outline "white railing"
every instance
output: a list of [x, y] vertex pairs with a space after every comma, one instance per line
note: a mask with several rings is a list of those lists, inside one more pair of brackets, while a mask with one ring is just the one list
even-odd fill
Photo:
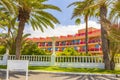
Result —
[[0, 60], [3, 60], [3, 55], [0, 55]]
[[16, 56], [14, 55], [9, 55], [8, 59], [11, 60], [15, 60], [16, 58]]
[[59, 56], [57, 57], [56, 58], [56, 62], [63, 62], [61, 63], [67, 62], [69, 62], [72, 63], [70, 62], [75, 63], [103, 63], [103, 59], [102, 58], [104, 57], [100, 56]]
[[[44, 62], [50, 62], [51, 60], [51, 56], [41, 55], [21, 55], [20, 58], [22, 60], [29, 60], [30, 62], [32, 61], [36, 61], [39, 62], [37, 61]], [[16, 56], [15, 58], [15, 55], [10, 55], [9, 58], [9, 60], [15, 60]]]
[[[67, 67], [73, 67], [82, 68], [80, 67], [85, 68], [104, 68], [104, 66], [103, 57], [101, 56], [58, 56], [54, 57], [56, 56], [40, 55], [21, 55], [20, 58], [22, 60], [29, 60], [29, 65], [34, 66], [52, 66]], [[116, 67], [120, 67], [120, 57], [115, 57], [114, 60], [116, 64]], [[14, 60], [16, 59], [15, 55], [9, 55], [8, 59], [10, 60]], [[0, 55], [0, 65], [3, 65], [1, 64], [3, 59], [3, 55]]]
[[102, 57], [103, 58], [102, 56], [58, 56], [60, 57], [56, 57], [56, 66], [65, 67], [70, 67], [83, 68], [104, 68], [104, 65]]
[[[21, 55], [20, 58], [22, 60], [29, 60], [29, 65], [34, 66], [51, 66], [51, 56], [49, 55], [50, 56], [44, 55]], [[15, 55], [9, 55], [9, 60], [15, 60], [16, 59]]]

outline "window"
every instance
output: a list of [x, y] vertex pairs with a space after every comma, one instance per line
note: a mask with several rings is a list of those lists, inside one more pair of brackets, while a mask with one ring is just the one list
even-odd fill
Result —
[[83, 46], [82, 49], [85, 50], [86, 50], [86, 46]]
[[51, 51], [51, 48], [48, 48], [49, 51]]
[[97, 44], [96, 43], [95, 48], [99, 48], [99, 44]]
[[77, 47], [75, 45], [74, 49], [77, 50]]

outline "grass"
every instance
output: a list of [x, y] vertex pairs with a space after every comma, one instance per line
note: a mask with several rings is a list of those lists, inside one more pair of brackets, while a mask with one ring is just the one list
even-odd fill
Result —
[[[37, 71], [41, 70], [39, 71], [45, 71], [58, 72], [78, 72], [82, 73], [80, 72], [87, 73], [94, 73], [107, 74], [120, 74], [120, 70], [107, 70], [95, 68], [64, 68], [52, 66], [47, 66], [49, 67], [43, 66], [29, 66], [29, 70], [39, 70]], [[0, 69], [6, 69], [6, 66], [0, 66]]]
[[50, 67], [41, 66], [43, 67], [37, 66], [30, 66], [29, 69], [32, 70], [39, 70], [46, 71], [59, 72], [77, 72], [90, 73], [95, 73], [108, 74], [120, 74], [120, 70], [107, 70], [95, 68], [64, 68], [58, 67], [54, 67], [48, 66]]

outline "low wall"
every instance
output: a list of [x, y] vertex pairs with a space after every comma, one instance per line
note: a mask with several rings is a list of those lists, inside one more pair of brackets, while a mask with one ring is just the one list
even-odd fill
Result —
[[57, 63], [54, 65], [61, 67], [68, 67], [81, 68], [99, 68], [104, 69], [104, 63]]
[[31, 66], [52, 66], [51, 63], [52, 62], [40, 62], [34, 61], [30, 61], [29, 64]]

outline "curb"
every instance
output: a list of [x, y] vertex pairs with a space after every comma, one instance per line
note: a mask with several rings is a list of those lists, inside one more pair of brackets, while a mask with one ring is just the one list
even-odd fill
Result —
[[116, 77], [120, 76], [120, 74], [106, 74], [94, 73], [88, 73], [76, 72], [54, 72], [41, 70], [28, 70], [30, 71], [37, 72], [46, 73], [53, 74], [57, 74], [70, 75], [83, 75], [96, 76], [111, 76], [115, 77], [118, 76]]
[[[93, 73], [89, 73], [75, 72], [59, 72], [53, 71], [55, 72], [41, 70], [29, 70], [29, 72], [37, 72], [44, 73], [53, 74], [57, 74], [70, 75], [82, 75], [95, 76], [109, 76], [116, 77], [120, 77], [120, 74], [107, 74]], [[6, 71], [6, 69], [0, 69], [0, 71]]]

